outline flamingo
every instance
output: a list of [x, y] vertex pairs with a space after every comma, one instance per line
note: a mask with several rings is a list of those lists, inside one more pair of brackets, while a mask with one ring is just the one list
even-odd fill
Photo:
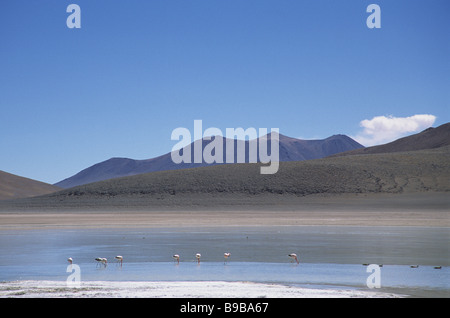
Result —
[[96, 262], [97, 260], [97, 265], [102, 264], [103, 264], [105, 268], [107, 265], [107, 259], [105, 258], [95, 258]]
[[70, 257], [66, 260], [71, 264], [73, 263], [73, 259]]
[[198, 262], [199, 265], [200, 263], [201, 254], [199, 253], [198, 252], [195, 256]]
[[230, 257], [231, 253], [227, 252], [224, 253], [225, 262], [223, 263], [226, 263], [228, 258]]
[[288, 255], [290, 257], [296, 261], [297, 263], [298, 264], [299, 264], [298, 257], [297, 259], [297, 254], [293, 253], [292, 253]]
[[123, 256], [119, 255], [118, 255], [114, 257], [116, 258], [114, 259], [116, 259], [118, 263], [120, 263], [121, 268], [122, 266], [123, 260]]
[[175, 254], [171, 257], [175, 258], [173, 259], [177, 261], [177, 264], [179, 264], [179, 262], [180, 256], [177, 254]]

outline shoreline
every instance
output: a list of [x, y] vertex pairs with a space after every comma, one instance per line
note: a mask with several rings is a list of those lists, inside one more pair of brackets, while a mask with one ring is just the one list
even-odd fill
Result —
[[28, 212], [0, 213], [0, 230], [50, 229], [129, 228], [180, 228], [203, 227], [276, 226], [395, 226], [422, 227], [450, 227], [450, 213], [445, 211], [394, 211], [370, 212], [352, 211], [348, 212], [328, 211], [294, 211], [290, 212], [286, 211], [269, 212], [263, 211], [228, 211], [192, 212], [188, 211], [142, 212], [127, 211], [117, 212], [90, 212], [86, 211], [77, 213], [73, 212]]
[[372, 290], [365, 290], [346, 288], [308, 288], [281, 284], [269, 283], [214, 281], [126, 281], [122, 282], [112, 281], [81, 281], [78, 287], [72, 285], [68, 285], [66, 281], [48, 281], [26, 280], [24, 281], [0, 282], [0, 298], [14, 297], [19, 298], [114, 298], [220, 298], [356, 298], [399, 298], [408, 296], [394, 293]]
[[[235, 197], [224, 198], [204, 197], [201, 205], [185, 204], [156, 205], [144, 200], [128, 201], [122, 198], [116, 198], [109, 202], [95, 200], [84, 202], [79, 202], [75, 205], [64, 205], [63, 203], [28, 205], [21, 201], [0, 202], [0, 230], [29, 229], [76, 228], [173, 228], [208, 227], [265, 226], [328, 226], [395, 226], [450, 227], [450, 196], [446, 193], [410, 193], [393, 195], [345, 195], [329, 196], [319, 195], [302, 197], [284, 196], [264, 196], [252, 201]], [[15, 204], [22, 202], [20, 206]]]

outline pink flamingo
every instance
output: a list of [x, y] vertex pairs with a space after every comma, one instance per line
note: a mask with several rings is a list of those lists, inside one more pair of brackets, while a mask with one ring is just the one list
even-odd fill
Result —
[[224, 253], [225, 263], [227, 263], [227, 259], [231, 256], [231, 253], [227, 252]]
[[116, 259], [118, 263], [120, 263], [121, 268], [122, 266], [123, 260], [123, 256], [119, 255], [114, 257], [116, 258], [114, 259]]
[[297, 263], [298, 264], [299, 264], [298, 257], [297, 259], [297, 254], [293, 253], [292, 253], [288, 255], [290, 257], [296, 261]]

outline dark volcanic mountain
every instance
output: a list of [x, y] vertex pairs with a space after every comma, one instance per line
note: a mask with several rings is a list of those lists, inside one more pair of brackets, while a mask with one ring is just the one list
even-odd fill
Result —
[[38, 181], [22, 177], [2, 171], [0, 171], [0, 200], [22, 198], [35, 196], [47, 194], [61, 190], [61, 188], [45, 183]]
[[433, 149], [450, 145], [450, 122], [434, 128], [431, 127], [419, 133], [413, 135], [398, 139], [392, 142], [386, 144], [364, 148], [343, 152], [333, 156], [341, 156], [363, 154], [369, 154], [386, 153], [421, 150], [428, 149]]
[[[200, 167], [210, 165], [203, 160], [201, 163], [194, 163], [194, 142], [182, 149], [185, 151], [189, 146], [191, 150], [191, 163], [184, 163], [176, 164], [172, 161], [171, 152], [155, 158], [144, 160], [137, 160], [126, 158], [112, 158], [85, 169], [75, 175], [57, 183], [54, 185], [64, 188], [70, 188], [76, 186], [114, 178], [128, 176], [157, 171], [173, 170]], [[352, 139], [344, 135], [334, 135], [328, 138], [321, 140], [302, 140], [289, 137], [279, 134], [279, 161], [298, 161], [323, 158], [338, 153], [355, 149], [363, 148], [364, 147]], [[202, 149], [215, 140], [214, 138], [222, 138], [223, 150], [223, 162], [226, 162], [226, 147], [227, 139], [221, 136], [217, 136], [210, 140], [202, 139]], [[249, 142], [245, 140], [245, 162], [249, 162]], [[237, 141], [234, 140], [234, 162], [237, 162]], [[270, 142], [268, 142], [268, 151], [270, 154]]]

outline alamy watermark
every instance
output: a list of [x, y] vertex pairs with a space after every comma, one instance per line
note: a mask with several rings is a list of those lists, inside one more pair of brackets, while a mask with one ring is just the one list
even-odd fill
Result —
[[[172, 161], [177, 164], [184, 163], [192, 163], [192, 156], [193, 158], [193, 163], [200, 163], [204, 162], [209, 164], [216, 163], [245, 163], [248, 154], [248, 163], [254, 163], [259, 162], [270, 165], [260, 167], [260, 174], [274, 174], [278, 171], [279, 165], [279, 128], [271, 128], [271, 133], [268, 134], [267, 128], [260, 128], [257, 130], [252, 127], [246, 129], [240, 128], [226, 128], [226, 138], [220, 138], [223, 136], [222, 132], [219, 128], [213, 127], [207, 128], [203, 133], [202, 120], [194, 120], [193, 146], [193, 157], [191, 147], [192, 135], [189, 129], [182, 127], [175, 128], [172, 132], [171, 139], [180, 141], [173, 146], [171, 154]], [[204, 146], [202, 145], [205, 140], [210, 142]], [[248, 144], [248, 153], [246, 150], [246, 144]], [[270, 141], [270, 154], [268, 145]], [[225, 149], [225, 161], [224, 158], [224, 147]], [[235, 147], [237, 152], [235, 157]], [[225, 140], [225, 148], [223, 144]]]
[[[66, 26], [70, 29], [81, 29], [81, 9], [79, 5], [75, 4], [69, 4], [66, 9], [66, 12], [71, 14], [66, 18]], [[377, 29], [381, 28], [381, 10], [379, 4], [369, 4], [366, 9], [366, 13], [371, 13], [366, 20], [366, 24], [368, 28], [372, 29], [376, 28]]]
[[66, 12], [71, 14], [67, 17], [66, 22], [67, 27], [71, 29], [75, 28], [77, 29], [81, 28], [81, 9], [79, 5], [75, 4], [71, 4], [67, 6]]
[[71, 274], [67, 277], [66, 281], [67, 287], [75, 287], [77, 288], [81, 286], [81, 269], [79, 265], [70, 263], [72, 264], [67, 266], [66, 272]]
[[366, 22], [366, 24], [368, 28], [372, 29], [376, 28], [377, 29], [381, 28], [381, 9], [379, 5], [377, 4], [369, 4], [366, 10], [367, 13], [372, 13], [367, 17]]
[[379, 265], [375, 264], [371, 264], [367, 266], [366, 272], [371, 274], [367, 277], [366, 282], [367, 287], [371, 289], [376, 288], [380, 288], [381, 286], [381, 269]]

